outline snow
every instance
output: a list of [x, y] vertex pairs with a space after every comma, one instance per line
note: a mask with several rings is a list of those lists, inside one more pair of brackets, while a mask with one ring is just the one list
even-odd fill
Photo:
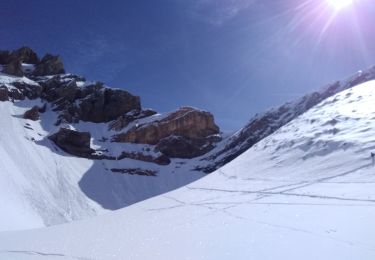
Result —
[[6, 232], [0, 233], [0, 259], [146, 259], [234, 259], [239, 260], [246, 259], [273, 260], [277, 259], [304, 260], [329, 260], [333, 259], [348, 260], [356, 259], [375, 260], [375, 168], [371, 163], [370, 152], [375, 150], [375, 107], [375, 81], [370, 81], [354, 88], [346, 90], [322, 102], [261, 141], [239, 157], [210, 175], [177, 190], [155, 197], [120, 210], [85, 220], [34, 230]]
[[[105, 213], [109, 210], [117, 209], [177, 188], [198, 179], [204, 175], [196, 171], [191, 171], [191, 163], [186, 160], [173, 160], [170, 165], [164, 166], [128, 159], [116, 161], [104, 160], [98, 161], [74, 157], [58, 149], [47, 137], [51, 134], [57, 132], [61, 126], [83, 131], [90, 131], [92, 135], [92, 146], [96, 149], [108, 149], [107, 155], [118, 157], [123, 150], [136, 152], [141, 150], [143, 154], [158, 155], [151, 150], [146, 152], [147, 145], [111, 143], [110, 138], [111, 134], [107, 124], [98, 124], [82, 122], [78, 124], [55, 126], [57, 115], [48, 105], [46, 113], [41, 114], [41, 120], [35, 121], [27, 120], [22, 118], [25, 111], [36, 105], [43, 107], [42, 100], [27, 100], [16, 102], [0, 102], [0, 127], [1, 131], [0, 140], [0, 231], [11, 230], [29, 229], [59, 224]], [[157, 171], [157, 177], [135, 176], [110, 172], [114, 168], [118, 169], [127, 168], [137, 168]], [[16, 80], [24, 79], [4, 76], [1, 80], [9, 85]], [[107, 141], [98, 141], [104, 137]]]
[[38, 86], [39, 84], [36, 82], [24, 76], [24, 77], [11, 76], [11, 75], [0, 73], [0, 84], [11, 84], [16, 82], [23, 83], [27, 84], [28, 85]]
[[35, 64], [31, 64], [23, 63], [20, 65], [22, 66], [22, 70], [23, 72], [29, 74], [27, 73], [32, 73], [35, 69]]
[[1, 212], [0, 230], [32, 228], [61, 223], [71, 220], [89, 216], [99, 209], [98, 205], [88, 200], [76, 184], [81, 179], [83, 174], [92, 166], [92, 162], [85, 159], [64, 156], [51, 152], [53, 148], [51, 143], [45, 141], [44, 137], [48, 135], [39, 122], [22, 119], [23, 113], [34, 105], [40, 105], [40, 101], [25, 101], [14, 104], [10, 102], [0, 102], [0, 110], [2, 114], [0, 121], [1, 134], [0, 139], [0, 178], [1, 194], [0, 198]]

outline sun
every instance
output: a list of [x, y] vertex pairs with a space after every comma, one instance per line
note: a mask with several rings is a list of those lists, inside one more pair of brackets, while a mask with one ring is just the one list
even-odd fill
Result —
[[337, 10], [340, 10], [353, 4], [354, 2], [354, 0], [327, 0], [327, 1], [331, 6]]

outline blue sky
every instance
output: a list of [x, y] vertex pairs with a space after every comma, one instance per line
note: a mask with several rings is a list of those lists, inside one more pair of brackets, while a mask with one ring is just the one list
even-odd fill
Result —
[[242, 126], [256, 113], [298, 97], [329, 82], [346, 77], [359, 70], [375, 64], [375, 31], [372, 27], [375, 22], [375, 3], [371, 0], [355, 0], [353, 5], [339, 11], [335, 9], [324, 0], [164, 0], [61, 1], [41, 0], [36, 1], [2, 0], [0, 5], [0, 49], [14, 49], [24, 45], [30, 46], [41, 54], [48, 52], [61, 55], [69, 72], [84, 75], [87, 79], [103, 81], [109, 86], [122, 88], [140, 96], [144, 107], [150, 107], [162, 112], [170, 111], [185, 105], [195, 106], [212, 112], [223, 130], [235, 130]]

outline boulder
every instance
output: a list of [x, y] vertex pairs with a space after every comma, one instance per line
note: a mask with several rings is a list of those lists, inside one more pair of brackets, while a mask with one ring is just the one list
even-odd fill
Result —
[[46, 54], [38, 64], [37, 64], [33, 73], [33, 75], [38, 76], [40, 76], [53, 75], [66, 73], [65, 72], [64, 66], [59, 56], [55, 56], [50, 54]]
[[90, 158], [95, 151], [94, 149], [90, 148], [91, 133], [87, 132], [80, 132], [64, 128], [60, 128], [58, 132], [50, 136], [49, 135], [49, 139], [53, 141], [56, 145], [66, 152], [70, 154], [82, 157]]
[[24, 119], [28, 119], [34, 121], [40, 120], [39, 119], [39, 114], [40, 108], [37, 106], [35, 106], [25, 112], [23, 116]]
[[141, 143], [155, 145], [162, 139], [174, 135], [183, 136], [192, 139], [198, 139], [219, 133], [219, 127], [215, 124], [213, 115], [208, 112], [198, 110], [194, 108], [187, 107], [183, 107], [167, 116], [167, 117], [159, 121], [155, 121], [131, 128], [129, 131], [117, 135], [113, 137], [113, 141], [118, 142]]

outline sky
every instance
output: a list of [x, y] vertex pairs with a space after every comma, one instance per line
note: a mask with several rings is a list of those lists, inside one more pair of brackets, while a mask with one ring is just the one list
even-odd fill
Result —
[[46, 53], [59, 54], [63, 60], [67, 71], [84, 76], [89, 80], [99, 80], [112, 87], [121, 88], [141, 97], [142, 105], [164, 113], [188, 105], [210, 111], [223, 131], [234, 131], [245, 125], [253, 115], [301, 96], [334, 81], [346, 78], [357, 71], [375, 64], [375, 4], [373, 0], [354, 0], [353, 4], [341, 9], [336, 8], [326, 0], [118, 0], [106, 1], [98, 0], [62, 1], [40, 0], [35, 1], [13, 0], [0, 0], [0, 49], [12, 50], [24, 46], [29, 46], [42, 55]]

